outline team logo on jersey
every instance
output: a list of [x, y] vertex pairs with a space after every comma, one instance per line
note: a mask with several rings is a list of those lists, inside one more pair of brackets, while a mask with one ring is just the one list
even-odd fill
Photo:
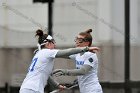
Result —
[[83, 65], [84, 63], [84, 61], [76, 61], [76, 64], [79, 65]]
[[93, 62], [93, 58], [89, 58], [89, 60], [88, 58], [89, 62], [93, 63], [91, 62]]

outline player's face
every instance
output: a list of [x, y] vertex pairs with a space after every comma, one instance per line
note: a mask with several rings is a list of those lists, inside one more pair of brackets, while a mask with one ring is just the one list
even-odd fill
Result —
[[89, 45], [89, 42], [85, 41], [84, 38], [85, 40], [84, 36], [80, 35], [78, 35], [75, 40], [76, 44], [76, 47], [84, 47]]
[[54, 49], [56, 45], [55, 46], [55, 41], [50, 41], [52, 42], [47, 42], [45, 45], [46, 48], [50, 49]]

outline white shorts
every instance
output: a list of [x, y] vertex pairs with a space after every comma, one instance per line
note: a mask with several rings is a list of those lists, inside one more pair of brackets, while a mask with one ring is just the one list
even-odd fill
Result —
[[40, 92], [29, 89], [21, 89], [19, 93], [40, 93]]

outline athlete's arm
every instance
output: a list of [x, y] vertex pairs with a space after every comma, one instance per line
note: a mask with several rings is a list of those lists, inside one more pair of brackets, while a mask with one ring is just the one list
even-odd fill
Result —
[[76, 48], [72, 48], [61, 50], [58, 51], [56, 55], [56, 58], [60, 57], [64, 57], [69, 56], [73, 54], [84, 52], [90, 51], [91, 52], [95, 52], [99, 50], [99, 48], [97, 47], [78, 47]]
[[58, 57], [64, 57], [74, 54], [79, 53], [85, 51], [85, 52], [89, 50], [89, 48], [87, 47], [80, 47], [78, 48], [71, 48], [67, 49], [59, 50], [56, 55], [56, 59]]
[[59, 84], [58, 82], [54, 81], [55, 80], [51, 77], [53, 76], [49, 76], [48, 80], [48, 84], [56, 88], [58, 88]]
[[53, 87], [58, 89], [61, 90], [65, 89], [67, 87], [65, 86], [64, 86], [55, 81], [52, 77], [53, 76], [49, 76], [48, 80], [48, 84], [51, 86], [53, 86]]
[[52, 73], [56, 76], [60, 76], [62, 75], [75, 76], [84, 75], [88, 73], [92, 68], [92, 67], [88, 65], [84, 65], [79, 69], [70, 69], [72, 70], [68, 69], [70, 70], [66, 69], [57, 69]]

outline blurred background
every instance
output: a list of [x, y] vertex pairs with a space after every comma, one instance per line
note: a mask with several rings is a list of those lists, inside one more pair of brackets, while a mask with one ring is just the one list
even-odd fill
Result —
[[[19, 88], [27, 72], [30, 63], [33, 56], [33, 52], [37, 47], [37, 40], [34, 35], [36, 30], [40, 28], [45, 29], [46, 33], [50, 34], [55, 38], [56, 42], [57, 48], [63, 49], [65, 48], [74, 47], [75, 42], [74, 41], [75, 37], [78, 33], [86, 30], [90, 28], [93, 29], [92, 35], [93, 37], [93, 46], [97, 46], [101, 48], [101, 51], [97, 54], [99, 59], [99, 70], [98, 74], [100, 82], [103, 88], [104, 93], [140, 93], [140, 45], [140, 8], [140, 0], [77, 0], [54, 0], [50, 1], [46, 0], [1, 0], [0, 3], [0, 93], [18, 93]], [[59, 58], [55, 60], [55, 64], [54, 68], [75, 68], [74, 63], [69, 60]], [[71, 84], [77, 77], [68, 77], [64, 76], [66, 77], [54, 78], [59, 82], [63, 84]], [[79, 93], [78, 87], [71, 90], [62, 92], [63, 93]]]

